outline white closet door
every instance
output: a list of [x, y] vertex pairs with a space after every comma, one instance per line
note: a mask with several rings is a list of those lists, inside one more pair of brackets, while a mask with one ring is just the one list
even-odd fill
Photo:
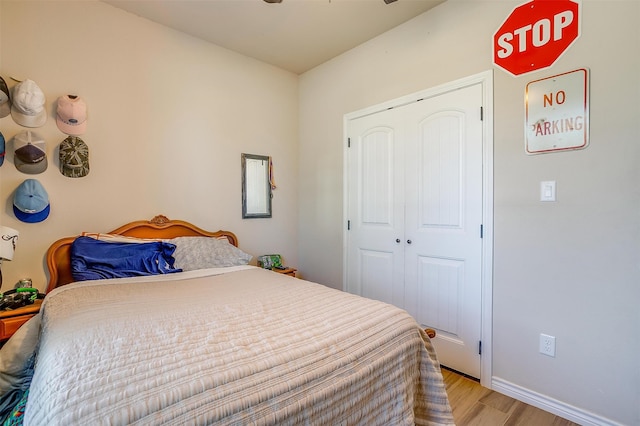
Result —
[[347, 234], [347, 291], [393, 304], [407, 310], [421, 324], [438, 330], [434, 342], [441, 364], [480, 378], [480, 357], [478, 349], [481, 333], [482, 248], [481, 231], [483, 207], [483, 176], [482, 172], [483, 132], [480, 109], [482, 104], [482, 85], [478, 83], [377, 113], [351, 120], [347, 130], [350, 141], [347, 162], [349, 230]]
[[406, 133], [405, 237], [407, 241], [405, 253], [405, 308], [419, 323], [437, 330], [437, 336], [434, 342], [440, 360], [445, 365], [475, 377], [480, 378], [480, 357], [478, 349], [481, 333], [482, 244], [481, 231], [483, 209], [482, 200], [483, 177], [482, 172], [483, 133], [480, 108], [482, 104], [482, 86], [478, 84], [443, 94], [403, 107]]
[[404, 246], [403, 242], [404, 216], [404, 183], [402, 130], [398, 125], [398, 114], [394, 109], [353, 120], [347, 129], [351, 147], [348, 151], [348, 206], [350, 226], [347, 245], [347, 291], [402, 307], [404, 301]]

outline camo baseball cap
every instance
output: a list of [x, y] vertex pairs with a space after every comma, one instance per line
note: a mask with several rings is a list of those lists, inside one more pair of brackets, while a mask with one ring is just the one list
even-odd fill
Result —
[[78, 178], [86, 176], [89, 172], [89, 149], [85, 142], [80, 138], [76, 136], [69, 136], [61, 142], [59, 149], [59, 153], [60, 171], [64, 176], [72, 178]]

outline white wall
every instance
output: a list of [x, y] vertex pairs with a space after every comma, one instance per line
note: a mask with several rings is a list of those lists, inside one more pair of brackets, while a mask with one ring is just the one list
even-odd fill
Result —
[[[494, 219], [493, 380], [559, 405], [563, 411], [584, 415], [584, 421], [640, 424], [639, 310], [640, 294], [640, 166], [640, 125], [640, 55], [640, 2], [583, 0], [582, 35], [553, 68], [515, 78], [496, 68], [494, 75]], [[308, 278], [342, 289], [343, 235], [343, 118], [344, 114], [492, 68], [492, 35], [519, 1], [451, 1], [300, 76], [300, 164], [305, 166], [300, 176], [299, 231], [300, 266]], [[586, 150], [531, 156], [524, 154], [524, 88], [529, 81], [584, 67], [591, 69], [591, 144]], [[537, 353], [539, 333], [557, 336], [557, 353], [555, 359]], [[557, 180], [558, 200], [555, 204], [539, 202], [539, 182]]]
[[[4, 263], [5, 290], [22, 277], [31, 277], [41, 290], [45, 285], [44, 251], [55, 239], [85, 231], [108, 231], [133, 220], [150, 219], [157, 214], [189, 221], [207, 230], [227, 229], [237, 233], [241, 248], [255, 256], [266, 253], [280, 252], [290, 264], [297, 265], [297, 229], [290, 224], [297, 222], [297, 128], [298, 76], [174, 31], [97, 1], [1, 1], [1, 74], [13, 86], [10, 76], [34, 79], [47, 96], [48, 122], [37, 130], [48, 142], [49, 168], [41, 175], [26, 175], [15, 170], [11, 149], [0, 171], [0, 223], [20, 230], [20, 238], [14, 261]], [[90, 149], [90, 173], [86, 178], [70, 179], [58, 172], [57, 146], [66, 137], [55, 126], [55, 103], [58, 96], [69, 93], [80, 94], [88, 104], [89, 118], [87, 132], [82, 137]], [[272, 219], [241, 220], [241, 156], [242, 152], [272, 156], [277, 187], [274, 193]], [[13, 190], [26, 178], [38, 178], [48, 192], [51, 200], [51, 216], [40, 224], [19, 223], [12, 213]], [[9, 117], [0, 119], [0, 131], [9, 139], [23, 129]]]

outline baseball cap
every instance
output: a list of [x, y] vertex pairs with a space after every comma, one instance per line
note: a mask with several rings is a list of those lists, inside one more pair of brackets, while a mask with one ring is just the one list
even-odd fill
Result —
[[65, 95], [58, 98], [57, 105], [57, 111], [56, 122], [57, 126], [63, 133], [76, 136], [81, 135], [86, 131], [87, 109], [85, 101], [78, 96], [72, 95]]
[[14, 194], [13, 208], [16, 218], [23, 222], [30, 223], [35, 223], [43, 221], [49, 216], [50, 210], [50, 205], [47, 192], [38, 180], [34, 179], [27, 179], [19, 185]]
[[16, 123], [25, 127], [39, 127], [45, 124], [47, 118], [46, 111], [44, 107], [45, 101], [45, 95], [34, 81], [27, 79], [14, 86], [11, 107], [11, 115]]
[[11, 100], [10, 97], [10, 92], [6, 83], [4, 79], [0, 76], [0, 118], [7, 117], [10, 113]]
[[89, 172], [89, 149], [85, 142], [80, 138], [76, 136], [69, 136], [61, 142], [59, 149], [60, 172], [65, 176], [73, 178], [85, 177]]
[[19, 171], [29, 174], [38, 174], [43, 172], [47, 169], [48, 163], [46, 153], [46, 143], [40, 135], [30, 130], [19, 132], [14, 138], [14, 164]]
[[4, 163], [4, 159], [6, 151], [6, 144], [5, 139], [2, 133], [0, 131], [0, 166]]

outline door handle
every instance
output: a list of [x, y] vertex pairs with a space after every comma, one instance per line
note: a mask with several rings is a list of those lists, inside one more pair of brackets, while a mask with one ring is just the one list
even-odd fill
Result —
[[412, 242], [409, 238], [407, 241], [407, 244], [411, 244]]
[[394, 240], [397, 242], [395, 243], [399, 243], [402, 241], [399, 239]]

